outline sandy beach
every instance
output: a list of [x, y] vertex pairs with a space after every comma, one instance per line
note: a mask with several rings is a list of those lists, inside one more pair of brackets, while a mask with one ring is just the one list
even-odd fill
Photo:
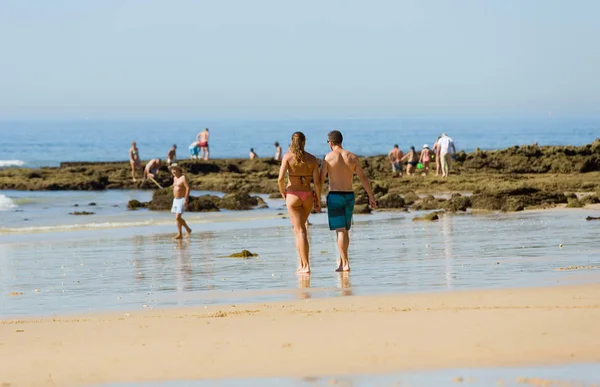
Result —
[[0, 382], [4, 386], [81, 386], [120, 382], [152, 381], [215, 378], [284, 376], [305, 377], [327, 374], [363, 374], [441, 368], [554, 364], [600, 362], [600, 284], [553, 287], [317, 299], [282, 302], [144, 311], [17, 320], [3, 320], [0, 324], [0, 358], [4, 360]]

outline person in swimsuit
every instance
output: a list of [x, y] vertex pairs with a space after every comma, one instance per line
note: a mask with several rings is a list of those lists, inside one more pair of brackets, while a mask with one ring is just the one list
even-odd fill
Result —
[[414, 147], [415, 146], [411, 146], [409, 151], [401, 160], [402, 162], [407, 161], [407, 175], [413, 175], [415, 172], [418, 162], [419, 159]]
[[174, 163], [176, 162], [176, 152], [177, 146], [174, 144], [170, 150], [168, 152], [166, 160], [167, 165], [169, 166]]
[[255, 153], [253, 148], [250, 148], [249, 157], [250, 160], [254, 160], [254, 159], [258, 158], [258, 155]]
[[[278, 184], [281, 195], [286, 200], [286, 204], [295, 235], [299, 261], [297, 274], [310, 274], [309, 253], [309, 247], [306, 224], [313, 207], [320, 213], [320, 200], [314, 200], [320, 197], [321, 184], [320, 183], [318, 163], [316, 157], [305, 151], [305, 144], [306, 140], [304, 134], [296, 131], [292, 136], [292, 141], [288, 152], [283, 157], [279, 173]], [[287, 172], [288, 178], [288, 183], [285, 187], [285, 176]], [[315, 191], [311, 190], [311, 179], [314, 183]]]
[[199, 158], [200, 148], [199, 143], [198, 141], [194, 141], [189, 147], [190, 157], [192, 159], [197, 159]]
[[274, 145], [276, 148], [276, 152], [274, 158], [277, 161], [281, 161], [282, 149], [277, 141], [276, 143], [275, 141]]
[[208, 143], [209, 139], [209, 130], [207, 127], [205, 130], [199, 133], [198, 134], [196, 138], [199, 144], [202, 153], [201, 156], [203, 160], [208, 160], [209, 158], [209, 147]]
[[442, 137], [440, 136], [439, 135], [432, 149], [432, 155], [435, 159], [436, 167], [436, 176], [440, 176], [441, 165], [440, 154], [440, 150], [439, 139]]
[[343, 135], [335, 129], [328, 134], [328, 141], [331, 151], [323, 159], [320, 172], [320, 181], [322, 185], [328, 175], [329, 179], [329, 193], [327, 197], [327, 204], [329, 224], [329, 228], [336, 231], [337, 242], [340, 254], [339, 262], [336, 271], [350, 271], [348, 256], [349, 236], [355, 200], [352, 181], [355, 173], [359, 179], [369, 198], [369, 204], [372, 208], [376, 208], [376, 201], [367, 177], [364, 172], [356, 155], [342, 148]]
[[144, 179], [153, 178], [153, 179], [157, 176], [161, 163], [160, 159], [156, 158], [151, 160], [146, 164], [144, 171]]
[[186, 237], [190, 237], [191, 229], [187, 224], [187, 222], [181, 217], [188, 203], [190, 188], [186, 177], [182, 173], [182, 169], [176, 164], [171, 164], [170, 169], [173, 175], [173, 191], [174, 197], [171, 212], [176, 214], [176, 221], [178, 233], [173, 239], [178, 240], [182, 239], [182, 228], [186, 228]]
[[402, 164], [401, 160], [403, 156], [403, 154], [402, 150], [400, 150], [398, 145], [396, 144], [392, 150], [388, 153], [388, 157], [392, 165], [393, 178], [394, 177], [401, 177], [402, 175]]
[[429, 169], [429, 166], [431, 157], [431, 153], [432, 153], [427, 144], [425, 144], [422, 151], [421, 152], [420, 156], [419, 161], [423, 166], [423, 171], [422, 175], [426, 175]]
[[140, 169], [141, 165], [141, 162], [139, 156], [139, 152], [137, 147], [136, 142], [132, 142], [132, 143], [131, 147], [129, 151], [129, 155], [131, 170], [132, 178], [133, 182], [136, 182], [135, 173], [136, 169]]

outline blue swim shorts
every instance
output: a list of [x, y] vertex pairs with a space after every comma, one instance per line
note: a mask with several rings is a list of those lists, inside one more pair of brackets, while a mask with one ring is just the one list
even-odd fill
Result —
[[350, 231], [355, 201], [355, 197], [354, 192], [347, 192], [331, 191], [327, 196], [327, 206], [329, 225], [330, 230], [334, 230], [344, 228]]

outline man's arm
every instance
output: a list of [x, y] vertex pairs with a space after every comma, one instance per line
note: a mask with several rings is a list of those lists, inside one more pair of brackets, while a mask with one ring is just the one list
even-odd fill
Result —
[[356, 164], [355, 170], [356, 174], [360, 181], [363, 187], [367, 193], [369, 198], [369, 203], [372, 209], [376, 208], [376, 200], [375, 200], [373, 192], [372, 192], [368, 178], [360, 165], [360, 160], [356, 157]]
[[184, 204], [187, 205], [188, 203], [188, 199], [190, 191], [190, 187], [186, 177], [184, 175], [182, 181], [182, 182], [185, 188], [185, 197]]
[[454, 142], [452, 140], [451, 145], [453, 150], [453, 154], [456, 154], [456, 150]]
[[286, 199], [285, 184], [285, 175], [287, 171], [287, 161], [288, 157], [289, 156], [285, 155], [281, 163], [278, 179], [278, 184], [280, 193], [284, 199]]

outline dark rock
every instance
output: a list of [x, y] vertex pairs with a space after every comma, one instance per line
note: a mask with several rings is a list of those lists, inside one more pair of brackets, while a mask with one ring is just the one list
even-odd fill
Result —
[[91, 206], [95, 206], [98, 204], [94, 202], [92, 202], [87, 205]]
[[400, 194], [396, 193], [388, 193], [377, 200], [378, 207], [383, 208], [403, 208], [405, 205], [405, 200]]
[[413, 218], [413, 221], [435, 221], [439, 220], [439, 215], [443, 214], [443, 211], [436, 211], [422, 216], [418, 216]]
[[465, 211], [471, 206], [471, 202], [470, 198], [461, 195], [457, 193], [454, 193], [449, 200], [443, 203], [443, 208], [448, 211], [451, 212]]
[[518, 188], [493, 191], [485, 191], [474, 193], [471, 197], [471, 205], [473, 209], [510, 212], [511, 211], [520, 211], [528, 207], [537, 206], [541, 206], [545, 207], [567, 202], [566, 196], [562, 193], [543, 191], [539, 189], [531, 187], [524, 186]]
[[413, 191], [407, 193], [403, 196], [405, 203], [405, 205], [411, 205], [420, 199], [419, 198]]
[[373, 211], [372, 210], [368, 204], [357, 204], [359, 205], [355, 205], [354, 208], [353, 213], [356, 214], [369, 214]]
[[146, 208], [148, 205], [148, 203], [141, 202], [137, 200], [133, 199], [135, 200], [130, 200], [127, 205], [127, 208], [131, 210], [135, 210], [139, 208]]
[[69, 213], [71, 215], [93, 215], [95, 214], [94, 212], [80, 211], [82, 212], [77, 211]]
[[581, 208], [585, 206], [585, 204], [582, 200], [576, 199], [569, 199], [567, 204], [566, 207], [569, 208]]
[[231, 210], [248, 210], [260, 204], [256, 196], [251, 196], [246, 193], [237, 192], [239, 193], [234, 193], [225, 195], [220, 201], [220, 208], [223, 208]]
[[435, 210], [442, 209], [445, 204], [445, 199], [436, 199], [433, 195], [429, 195], [423, 198], [418, 201], [412, 206], [413, 210]]

